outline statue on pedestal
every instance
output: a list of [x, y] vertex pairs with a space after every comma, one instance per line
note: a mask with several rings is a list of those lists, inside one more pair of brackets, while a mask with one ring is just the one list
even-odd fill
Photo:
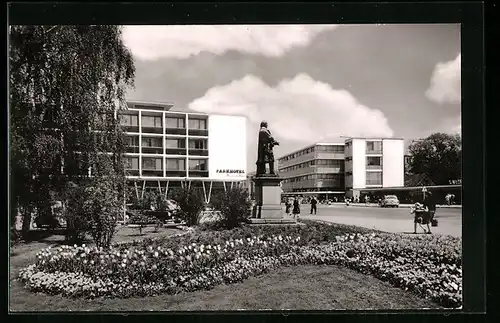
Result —
[[[273, 137], [270, 130], [268, 129], [268, 125], [266, 121], [261, 121], [258, 142], [258, 154], [256, 163], [257, 167], [256, 176], [279, 176], [275, 173], [274, 166], [274, 157], [273, 148], [279, 144]], [[269, 164], [269, 174], [266, 174], [266, 163]]]

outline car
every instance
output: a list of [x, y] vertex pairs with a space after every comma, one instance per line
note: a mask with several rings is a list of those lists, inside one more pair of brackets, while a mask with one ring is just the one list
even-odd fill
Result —
[[383, 207], [399, 207], [399, 199], [394, 195], [386, 195], [380, 202], [380, 206]]

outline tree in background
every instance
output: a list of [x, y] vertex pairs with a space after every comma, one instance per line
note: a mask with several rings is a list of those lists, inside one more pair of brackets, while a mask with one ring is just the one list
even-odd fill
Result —
[[185, 222], [187, 226], [198, 225], [201, 212], [205, 209], [205, 203], [202, 195], [200, 191], [196, 188], [189, 188], [186, 182], [184, 187], [174, 190], [173, 195], [173, 199], [178, 203], [180, 210], [180, 216]]
[[237, 186], [222, 192], [212, 197], [212, 201], [211, 203], [215, 210], [219, 211], [222, 217], [222, 222], [226, 229], [231, 229], [240, 226], [242, 222], [246, 220], [250, 215], [251, 202], [249, 198], [248, 192], [244, 187]]
[[[123, 136], [115, 112], [125, 106], [124, 92], [127, 86], [132, 86], [135, 71], [131, 53], [123, 44], [120, 26], [10, 26], [9, 68], [10, 184], [11, 220], [21, 211], [23, 218], [23, 232], [28, 232], [32, 213], [50, 210], [51, 193], [62, 197], [67, 183], [72, 182], [76, 184], [89, 178], [89, 166], [95, 167], [92, 175], [115, 181], [116, 198], [122, 199], [124, 181], [115, 178], [123, 176], [122, 154], [124, 147]], [[112, 167], [106, 171], [99, 171], [100, 158], [106, 154]]]
[[442, 133], [434, 133], [423, 140], [414, 142], [409, 146], [409, 150], [412, 157], [409, 163], [409, 172], [412, 174], [425, 174], [437, 185], [446, 185], [454, 180], [461, 179], [461, 165], [462, 151], [461, 136]]

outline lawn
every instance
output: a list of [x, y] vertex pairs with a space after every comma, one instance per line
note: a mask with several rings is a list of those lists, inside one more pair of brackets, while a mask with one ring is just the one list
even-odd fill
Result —
[[[268, 273], [229, 285], [223, 284], [216, 286], [212, 289], [144, 297], [120, 298], [73, 299], [58, 295], [52, 296], [40, 293], [33, 293], [28, 290], [16, 279], [19, 269], [35, 262], [36, 254], [41, 249], [62, 243], [62, 237], [55, 235], [42, 240], [18, 245], [12, 248], [10, 263], [10, 308], [11, 312], [35, 311], [155, 311], [252, 310], [266, 309], [321, 310], [408, 309], [439, 308], [438, 304], [397, 287], [393, 287], [390, 283], [342, 266], [332, 265], [300, 265], [275, 269]], [[144, 235], [138, 236], [138, 229], [121, 228], [115, 238], [115, 242], [123, 242], [154, 237], [167, 237], [181, 232], [175, 229], [161, 229], [156, 234], [152, 228], [143, 230]], [[350, 230], [353, 228], [345, 226], [341, 230]], [[196, 234], [188, 239], [196, 239]], [[174, 243], [178, 239], [172, 239]]]

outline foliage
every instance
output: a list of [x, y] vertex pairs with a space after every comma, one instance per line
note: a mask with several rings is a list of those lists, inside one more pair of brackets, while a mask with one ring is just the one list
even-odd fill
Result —
[[435, 133], [421, 141], [417, 141], [411, 144], [409, 148], [412, 157], [409, 164], [409, 172], [413, 174], [425, 174], [437, 185], [446, 185], [454, 180], [461, 179], [461, 169], [462, 147], [460, 135], [451, 135], [443, 133]]
[[[249, 237], [241, 236], [225, 240], [176, 244], [122, 245], [108, 251], [94, 247], [72, 247], [66, 246], [42, 250], [37, 256], [37, 262], [21, 271], [19, 278], [33, 291], [77, 297], [130, 297], [210, 289], [217, 285], [239, 282], [249, 277], [260, 275], [278, 267], [309, 264], [345, 266], [366, 274], [371, 274], [396, 286], [410, 291], [422, 297], [429, 298], [446, 307], [461, 307], [462, 300], [461, 239], [445, 236], [406, 236], [382, 233], [345, 233], [319, 243], [312, 240], [304, 242], [299, 235], [286, 234], [287, 230], [277, 235], [259, 235], [260, 230]], [[233, 234], [242, 233], [241, 229], [230, 230]], [[178, 239], [186, 239], [187, 234]], [[203, 240], [210, 239], [206, 235]]]
[[[87, 198], [84, 204], [85, 212], [90, 220], [90, 224], [91, 228], [90, 233], [97, 247], [109, 248], [113, 237], [116, 231], [116, 226], [117, 220], [121, 215], [123, 211], [123, 198], [120, 187], [124, 180], [121, 176], [117, 176], [113, 174], [112, 161], [103, 156], [100, 163], [103, 174], [92, 179], [91, 185], [86, 188], [87, 194]], [[109, 175], [104, 175], [105, 171]]]
[[66, 240], [71, 243], [79, 243], [85, 240], [86, 233], [90, 231], [91, 225], [89, 214], [87, 212], [86, 203], [88, 198], [90, 197], [86, 188], [87, 184], [83, 182], [79, 185], [75, 183], [71, 182], [66, 185], [65, 196], [66, 203], [67, 205], [64, 211], [64, 216], [67, 222], [66, 236]]
[[[23, 226], [24, 231], [29, 230], [29, 218], [34, 209], [47, 210], [47, 195], [51, 191], [62, 193], [68, 182], [76, 182], [88, 178], [88, 168], [97, 164], [101, 152], [112, 152], [114, 174], [122, 174], [121, 155], [124, 143], [118, 121], [114, 117], [115, 109], [125, 107], [124, 93], [126, 87], [133, 84], [134, 70], [132, 55], [122, 42], [120, 26], [39, 26], [10, 26], [9, 31], [9, 75], [10, 167], [12, 203], [11, 214], [15, 214], [20, 208], [27, 220]], [[99, 135], [93, 130], [100, 130]]]
[[201, 211], [204, 209], [205, 205], [203, 198], [199, 190], [188, 188], [186, 184], [183, 188], [174, 191], [174, 195], [173, 199], [177, 202], [180, 209], [179, 215], [183, 220], [187, 226], [192, 226], [198, 224]]
[[227, 229], [231, 229], [235, 227], [240, 226], [242, 222], [248, 218], [250, 214], [251, 201], [249, 199], [247, 190], [238, 186], [220, 193], [212, 197], [212, 205], [215, 210], [219, 211], [222, 216], [224, 225]]
[[129, 220], [129, 224], [141, 225], [144, 226], [152, 224], [156, 224], [156, 225], [161, 222], [159, 220], [157, 217], [145, 215], [146, 214], [136, 214], [132, 216], [131, 216]]

